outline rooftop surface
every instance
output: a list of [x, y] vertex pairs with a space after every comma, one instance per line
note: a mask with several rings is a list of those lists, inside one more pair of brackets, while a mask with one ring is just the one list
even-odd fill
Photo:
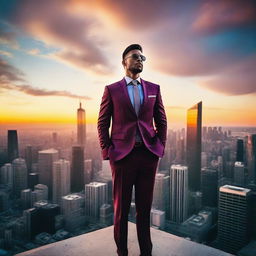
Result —
[[225, 185], [221, 187], [220, 187], [219, 191], [222, 192], [233, 194], [244, 196], [246, 196], [251, 190], [246, 188], [240, 187], [229, 185]]
[[[116, 247], [113, 238], [113, 226], [111, 226], [106, 228], [57, 242], [24, 252], [16, 255], [17, 256], [60, 256], [101, 256], [105, 255], [112, 256], [116, 255]], [[158, 230], [151, 228], [151, 233], [153, 245], [153, 256], [207, 256], [229, 256], [232, 255], [221, 251], [204, 245], [189, 241], [183, 238]], [[129, 252], [129, 256], [139, 256], [139, 250], [136, 232], [136, 225], [130, 222], [129, 223], [128, 248]]]
[[52, 154], [57, 153], [59, 152], [55, 149], [51, 148], [50, 149], [44, 150], [39, 151], [40, 154]]

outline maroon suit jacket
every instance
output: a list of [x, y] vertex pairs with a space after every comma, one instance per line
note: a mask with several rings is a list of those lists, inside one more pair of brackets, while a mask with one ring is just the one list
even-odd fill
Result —
[[[135, 142], [136, 127], [138, 126], [142, 138], [145, 145], [151, 152], [160, 157], [162, 157], [164, 153], [164, 149], [166, 141], [167, 124], [165, 112], [161, 97], [159, 85], [146, 81], [141, 79], [144, 96], [143, 104], [141, 104], [138, 116], [137, 116], [129, 97], [125, 79], [122, 80], [105, 87], [104, 93], [102, 99], [98, 120], [98, 132], [100, 144], [102, 151], [102, 155], [104, 160], [110, 159], [116, 161], [124, 158], [133, 149]], [[112, 118], [112, 127], [110, 135], [109, 130], [111, 118]]]

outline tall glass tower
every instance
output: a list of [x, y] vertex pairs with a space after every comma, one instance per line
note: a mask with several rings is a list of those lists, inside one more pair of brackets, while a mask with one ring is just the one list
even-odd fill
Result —
[[107, 183], [96, 182], [92, 182], [90, 183], [85, 185], [85, 196], [86, 194], [85, 201], [85, 215], [91, 219], [95, 219], [99, 218], [100, 214], [100, 207], [108, 202], [108, 200]]
[[11, 162], [15, 159], [19, 157], [18, 142], [17, 130], [8, 130], [8, 161]]
[[240, 162], [244, 162], [244, 143], [242, 139], [238, 139], [237, 142], [237, 146], [236, 157], [236, 161]]
[[38, 168], [39, 178], [39, 182], [47, 186], [49, 190], [49, 198], [52, 199], [52, 195], [53, 177], [53, 162], [57, 161], [59, 157], [58, 155], [58, 151], [54, 149], [49, 149], [45, 150], [39, 151]]
[[82, 105], [80, 101], [80, 105], [78, 109], [77, 110], [77, 144], [80, 146], [84, 146], [86, 141], [86, 126], [85, 111], [82, 107]]
[[84, 147], [80, 146], [73, 146], [72, 149], [72, 157], [71, 176], [71, 192], [79, 192], [84, 189], [84, 183], [85, 185], [84, 176]]
[[247, 151], [247, 157], [248, 175], [249, 182], [254, 182], [252, 183], [256, 184], [256, 134], [250, 134], [247, 139], [247, 148], [246, 153]]
[[64, 159], [60, 159], [60, 160], [54, 162], [53, 165], [53, 202], [58, 204], [60, 205], [62, 200], [62, 196], [64, 196], [70, 193], [70, 161], [68, 161]]
[[186, 156], [188, 168], [188, 178], [189, 190], [192, 191], [200, 191], [200, 182], [201, 160], [201, 140], [202, 118], [202, 102], [198, 103], [187, 110], [187, 143], [186, 148], [187, 146]]
[[188, 170], [187, 166], [179, 165], [171, 165], [170, 172], [170, 220], [173, 222], [177, 223], [181, 223], [187, 219], [188, 215]]

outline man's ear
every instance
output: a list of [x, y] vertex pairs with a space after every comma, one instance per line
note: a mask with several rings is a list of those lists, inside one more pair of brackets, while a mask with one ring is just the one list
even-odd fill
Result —
[[126, 61], [122, 60], [122, 64], [125, 69], [125, 62]]

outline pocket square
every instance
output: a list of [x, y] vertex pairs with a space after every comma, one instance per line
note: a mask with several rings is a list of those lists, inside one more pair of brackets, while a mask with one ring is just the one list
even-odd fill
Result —
[[155, 95], [148, 95], [148, 98], [155, 98], [157, 96]]

